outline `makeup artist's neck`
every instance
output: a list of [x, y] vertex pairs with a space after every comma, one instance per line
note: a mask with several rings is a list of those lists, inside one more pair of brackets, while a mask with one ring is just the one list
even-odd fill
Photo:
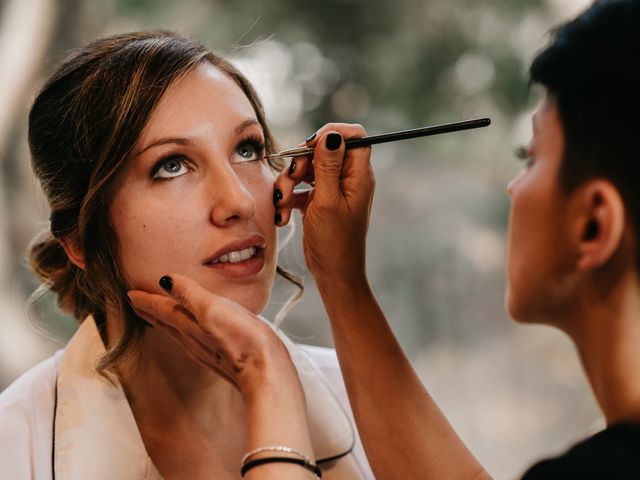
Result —
[[637, 353], [640, 349], [640, 285], [635, 275], [630, 275], [624, 280], [619, 282], [620, 288], [610, 290], [605, 296], [601, 293], [606, 289], [596, 288], [585, 292], [582, 308], [578, 309], [572, 323], [573, 327], [569, 333], [576, 343], [585, 370], [594, 392], [609, 425], [621, 422], [640, 422], [640, 358]]

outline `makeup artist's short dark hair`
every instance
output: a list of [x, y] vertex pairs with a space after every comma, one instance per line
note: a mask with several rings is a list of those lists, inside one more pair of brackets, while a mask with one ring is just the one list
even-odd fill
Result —
[[606, 178], [616, 185], [622, 195], [636, 231], [640, 233], [640, 149], [637, 142], [640, 130], [640, 0], [599, 0], [575, 19], [558, 27], [553, 33], [550, 44], [536, 56], [530, 68], [530, 82], [543, 85], [555, 99], [563, 125], [565, 141], [565, 150], [559, 180], [566, 191], [571, 191], [585, 181], [594, 178]]

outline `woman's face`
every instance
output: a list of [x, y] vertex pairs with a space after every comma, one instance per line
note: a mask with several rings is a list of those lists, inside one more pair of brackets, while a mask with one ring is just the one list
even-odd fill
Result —
[[507, 263], [508, 285], [506, 302], [510, 315], [518, 321], [552, 322], [567, 299], [565, 284], [572, 260], [567, 241], [569, 235], [566, 217], [569, 196], [563, 192], [559, 180], [559, 170], [564, 152], [564, 135], [560, 117], [553, 97], [545, 96], [533, 117], [533, 136], [528, 148], [528, 159], [525, 167], [510, 183], [507, 189], [512, 203], [510, 215]]
[[130, 287], [159, 293], [158, 279], [172, 272], [189, 275], [210, 291], [236, 301], [255, 313], [261, 312], [268, 300], [276, 268], [276, 238], [272, 198], [274, 178], [263, 158], [264, 133], [248, 98], [234, 81], [216, 67], [205, 62], [170, 87], [149, 120], [139, 139], [114, 196], [110, 211], [110, 221], [119, 242], [121, 267]]

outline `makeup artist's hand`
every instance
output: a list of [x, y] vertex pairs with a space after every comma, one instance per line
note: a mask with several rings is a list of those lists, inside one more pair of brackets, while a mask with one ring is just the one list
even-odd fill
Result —
[[[286, 445], [312, 455], [313, 451], [308, 427], [305, 395], [295, 367], [284, 344], [270, 327], [238, 303], [207, 291], [193, 279], [182, 275], [172, 274], [160, 279], [160, 285], [169, 295], [162, 295], [136, 290], [129, 291], [128, 296], [136, 313], [155, 327], [149, 334], [165, 332], [181, 346], [187, 354], [236, 386], [239, 390], [245, 403], [245, 450], [249, 451], [268, 445]], [[309, 478], [309, 472], [295, 465], [279, 463], [260, 467], [247, 474], [246, 479], [273, 479], [303, 480]]]
[[[367, 132], [359, 125], [333, 123], [323, 126], [306, 145], [315, 147], [314, 157], [297, 157], [292, 160], [293, 167], [278, 176], [275, 187], [282, 192], [282, 198], [276, 204], [276, 211], [281, 217], [280, 226], [288, 222], [293, 208], [299, 208], [303, 215], [303, 244], [306, 264], [318, 283], [340, 280], [351, 283], [363, 281], [366, 277], [365, 258], [365, 245], [375, 181], [370, 162], [371, 147], [357, 148], [346, 150], [344, 140], [363, 137]], [[293, 187], [302, 181], [315, 183], [314, 190], [304, 193], [293, 193]]]
[[273, 380], [269, 377], [275, 372], [290, 389], [300, 385], [296, 370], [284, 345], [271, 328], [243, 306], [233, 301], [210, 292], [192, 278], [172, 273], [170, 277], [162, 277], [160, 284], [169, 295], [156, 294], [138, 290], [129, 291], [128, 296], [137, 315], [166, 333], [183, 347], [184, 351], [196, 361], [208, 367], [238, 388], [243, 395], [249, 395], [264, 382]]

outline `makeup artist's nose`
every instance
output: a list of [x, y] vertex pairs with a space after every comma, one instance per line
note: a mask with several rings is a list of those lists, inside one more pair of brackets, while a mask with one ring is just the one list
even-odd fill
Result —
[[211, 210], [211, 221], [218, 226], [226, 226], [238, 220], [245, 220], [254, 216], [256, 209], [255, 199], [252, 194], [246, 187], [238, 176], [231, 170], [217, 175], [212, 187], [213, 204]]
[[513, 199], [514, 192], [518, 182], [524, 172], [524, 170], [522, 170], [509, 182], [506, 188], [508, 194], [511, 200], [512, 199]]

